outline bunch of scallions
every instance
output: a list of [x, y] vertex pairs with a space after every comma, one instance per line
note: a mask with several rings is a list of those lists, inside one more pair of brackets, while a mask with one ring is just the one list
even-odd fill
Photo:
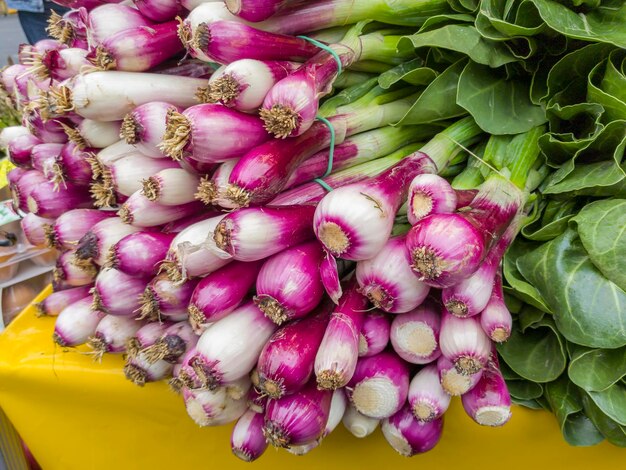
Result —
[[[459, 72], [480, 63], [481, 48], [466, 58], [432, 38], [426, 53], [416, 53], [415, 38], [443, 24], [468, 21], [447, 0], [316, 0], [229, 0], [222, 2], [135, 0], [133, 5], [84, 0], [70, 3], [74, 10], [51, 19], [49, 30], [54, 38], [20, 49], [20, 63], [6, 68], [0, 76], [1, 89], [23, 117], [23, 126], [5, 128], [0, 137], [16, 167], [9, 176], [15, 206], [25, 214], [22, 224], [29, 242], [59, 250], [53, 293], [38, 306], [42, 314], [57, 316], [53, 340], [65, 348], [88, 343], [97, 359], [105, 353], [125, 353], [124, 375], [139, 386], [165, 379], [183, 397], [188, 414], [201, 427], [236, 422], [231, 442], [234, 455], [251, 462], [271, 444], [301, 455], [315, 448], [341, 421], [358, 438], [371, 434], [379, 424], [389, 444], [406, 457], [432, 449], [441, 437], [444, 415], [453, 396], [460, 396], [466, 413], [480, 425], [501, 426], [511, 418], [511, 402], [494, 345], [508, 340], [514, 321], [504, 301], [501, 261], [537, 202], [537, 189], [548, 172], [539, 148], [547, 119], [540, 107], [527, 103], [510, 87], [511, 115], [502, 119], [507, 131], [498, 133], [471, 102], [465, 109], [458, 104]], [[428, 107], [435, 95], [448, 100], [438, 114]], [[491, 66], [507, 64], [499, 48]], [[506, 114], [495, 101], [492, 121]]]

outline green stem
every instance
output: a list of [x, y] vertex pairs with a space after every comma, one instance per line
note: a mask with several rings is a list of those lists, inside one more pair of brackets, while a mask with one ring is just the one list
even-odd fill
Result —
[[431, 158], [437, 167], [439, 172], [460, 152], [466, 147], [472, 144], [483, 132], [470, 115], [457, 121], [431, 139], [421, 150]]
[[515, 136], [510, 143], [507, 150], [508, 158], [506, 163], [510, 173], [510, 180], [519, 188], [524, 189], [529, 175], [539, 155], [540, 151], [538, 140], [545, 131], [544, 126], [538, 126], [525, 133]]

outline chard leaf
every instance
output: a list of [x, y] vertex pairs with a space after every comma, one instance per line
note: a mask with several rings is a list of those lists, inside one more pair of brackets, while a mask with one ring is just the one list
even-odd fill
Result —
[[435, 15], [428, 18], [421, 26], [418, 31], [419, 32], [429, 31], [447, 24], [470, 23], [474, 23], [474, 18], [472, 15], [464, 14], [443, 14], [441, 15]]
[[527, 304], [525, 304], [519, 313], [518, 318], [518, 322], [522, 333], [526, 333], [526, 330], [530, 327], [536, 327], [538, 323], [542, 321], [546, 313]]
[[626, 103], [614, 96], [606, 92], [600, 88], [600, 82], [604, 74], [606, 67], [606, 62], [603, 61], [597, 64], [591, 72], [589, 78], [587, 96], [587, 100], [602, 105], [605, 110], [603, 117], [603, 122], [608, 123], [612, 121], [626, 119]]
[[531, 284], [526, 281], [517, 268], [516, 262], [518, 258], [538, 245], [528, 243], [518, 238], [508, 250], [505, 256], [503, 264], [503, 273], [506, 280], [512, 289], [510, 294], [531, 305], [542, 311], [550, 313], [550, 311], [539, 291]]
[[604, 277], [591, 261], [575, 231], [569, 228], [562, 235], [517, 259], [517, 267], [527, 281], [536, 286], [552, 312], [559, 330], [569, 341], [585, 346], [601, 348], [617, 348], [626, 345], [626, 293], [615, 284]]
[[516, 20], [512, 23], [505, 18], [511, 15], [511, 12], [506, 12], [506, 7], [501, 0], [482, 0], [480, 6], [480, 10], [476, 18], [476, 24], [481, 34], [492, 39], [507, 38], [518, 36], [533, 36], [540, 33], [545, 29], [545, 25], [535, 8], [526, 8], [525, 4], [520, 4], [516, 13]]
[[446, 49], [459, 52], [468, 56], [472, 61], [493, 67], [497, 67], [517, 60], [507, 49], [503, 44], [482, 37], [473, 25], [447, 25], [437, 29], [403, 37], [398, 46], [399, 51], [405, 53], [421, 47], [430, 47]]
[[438, 74], [434, 69], [424, 66], [424, 60], [421, 58], [416, 58], [403, 63], [381, 74], [378, 79], [378, 83], [382, 88], [387, 89], [398, 82], [403, 81], [415, 86], [426, 85], [436, 78]]
[[528, 239], [536, 241], [548, 241], [560, 235], [567, 229], [569, 220], [574, 216], [570, 214], [552, 221], [542, 226], [537, 227], [533, 230], [531, 227], [527, 226], [522, 229], [522, 234]]
[[565, 369], [567, 358], [564, 342], [558, 332], [552, 318], [546, 317], [536, 322], [522, 333], [518, 328], [514, 328], [508, 341], [497, 345], [498, 352], [512, 370], [523, 378], [535, 382], [543, 383], [552, 381], [559, 377]]
[[552, 0], [529, 0], [535, 5], [541, 17], [549, 27], [562, 34], [569, 37], [586, 41], [608, 43], [622, 47], [626, 47], [626, 30], [624, 26], [624, 18], [626, 18], [626, 2], [618, 7], [598, 7], [587, 13], [573, 11], [560, 3]]
[[607, 441], [616, 446], [622, 447], [626, 447], [626, 427], [620, 425], [611, 419], [605, 414], [601, 410], [586, 393], [582, 393], [582, 401], [585, 413], [591, 420], [599, 431], [603, 434]]
[[464, 59], [452, 65], [432, 81], [424, 91], [417, 99], [411, 108], [397, 125], [420, 124], [461, 116], [467, 113], [465, 110], [456, 104], [456, 98], [459, 79], [460, 74], [468, 61]]
[[612, 199], [593, 202], [585, 206], [573, 220], [577, 225], [578, 233], [584, 247], [595, 266], [609, 279], [626, 292], [626, 199]]
[[511, 396], [519, 400], [533, 400], [542, 396], [543, 394], [543, 387], [539, 384], [531, 381], [523, 380], [511, 380], [507, 382], [507, 387]]
[[578, 386], [587, 391], [603, 391], [621, 380], [626, 374], [626, 347], [615, 349], [594, 349], [580, 348], [573, 355], [568, 368], [568, 374], [570, 379]]
[[517, 399], [516, 397], [512, 396], [511, 395], [511, 400], [514, 404], [525, 407], [530, 409], [539, 410], [544, 409], [543, 405], [539, 403], [539, 401], [535, 399], [536, 400], [529, 400]]
[[583, 101], [586, 90], [587, 79], [594, 66], [600, 61], [607, 57], [614, 48], [606, 44], [590, 44], [566, 55], [561, 59], [550, 69], [547, 82], [547, 93], [542, 99], [546, 99], [551, 96], [573, 84], [578, 84], [581, 95], [576, 102]]
[[[623, 103], [626, 103], [626, 77], [623, 72], [619, 70], [615, 65], [616, 61], [625, 54], [622, 50], [612, 52], [607, 62], [607, 65], [600, 87], [605, 92], [619, 100]], [[623, 60], [621, 64], [625, 64]]]
[[615, 421], [622, 426], [626, 426], [626, 387], [620, 382], [602, 391], [593, 391], [587, 392], [596, 405], [611, 419]]
[[527, 81], [513, 79], [509, 80], [497, 75], [495, 71], [485, 66], [470, 61], [461, 74], [457, 95], [457, 103], [468, 111], [474, 118], [476, 122], [484, 131], [498, 135], [523, 133], [547, 121], [542, 107], [532, 104], [529, 98], [529, 86]]
[[555, 381], [550, 383], [545, 386], [545, 396], [551, 409], [555, 414], [559, 423], [562, 433], [565, 439], [570, 445], [577, 446], [588, 446], [597, 444], [603, 440], [603, 437], [582, 411], [583, 409], [580, 392], [575, 385], [568, 381], [566, 376], [563, 376]]

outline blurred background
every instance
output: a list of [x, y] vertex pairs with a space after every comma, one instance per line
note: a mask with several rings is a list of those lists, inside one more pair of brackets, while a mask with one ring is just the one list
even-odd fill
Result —
[[10, 56], [14, 60], [16, 60], [17, 48], [18, 45], [26, 42], [26, 39], [21, 28], [16, 12], [12, 10], [8, 10], [4, 0], [0, 0], [0, 67], [7, 65]]

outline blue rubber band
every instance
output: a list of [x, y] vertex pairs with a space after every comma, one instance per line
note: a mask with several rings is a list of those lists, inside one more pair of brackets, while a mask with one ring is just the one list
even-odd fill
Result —
[[328, 128], [330, 132], [329, 154], [328, 159], [328, 165], [325, 173], [321, 178], [317, 178], [313, 180], [322, 186], [325, 190], [330, 192], [333, 188], [328, 185], [322, 178], [327, 177], [332, 171], [334, 158], [335, 138], [336, 140], [335, 130], [331, 122], [325, 118], [318, 116], [316, 119], [319, 121], [324, 123]]
[[327, 45], [321, 42], [303, 35], [296, 36], [305, 40], [322, 49], [332, 55], [336, 62], [338, 66], [338, 74], [342, 74], [342, 65], [341, 60], [338, 54], [332, 49]]

